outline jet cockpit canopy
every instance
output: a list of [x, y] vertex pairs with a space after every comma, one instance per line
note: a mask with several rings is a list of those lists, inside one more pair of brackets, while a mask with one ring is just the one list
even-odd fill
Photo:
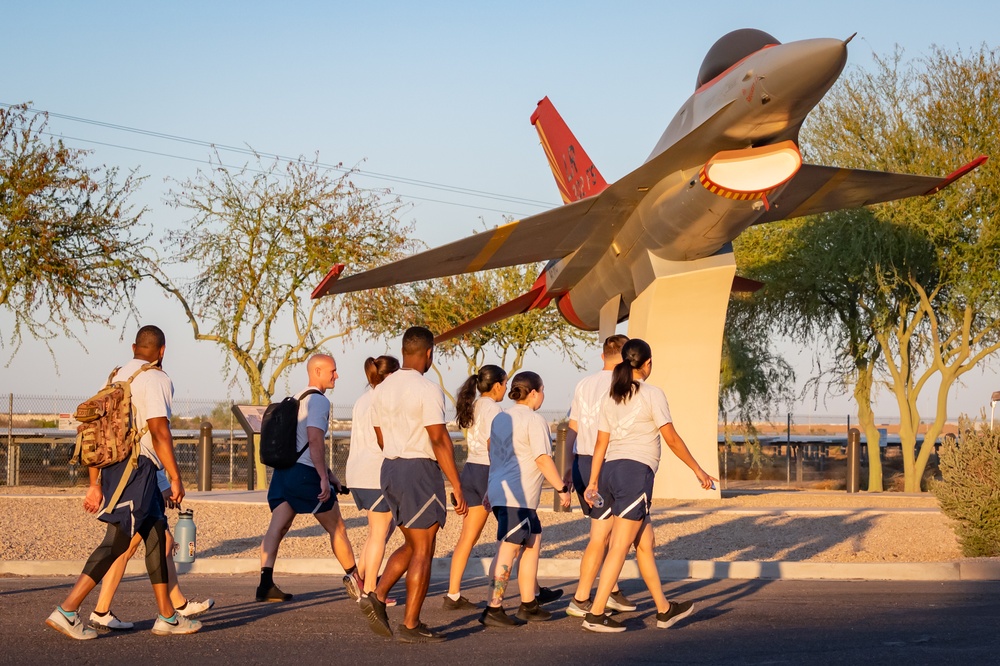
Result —
[[698, 74], [696, 90], [715, 78], [744, 58], [767, 46], [781, 44], [778, 40], [769, 34], [757, 29], [746, 28], [736, 30], [728, 33], [715, 42], [704, 59]]

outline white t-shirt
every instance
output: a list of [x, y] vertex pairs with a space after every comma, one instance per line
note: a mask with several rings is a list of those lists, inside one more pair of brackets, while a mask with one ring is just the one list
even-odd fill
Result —
[[577, 436], [574, 446], [574, 454], [593, 456], [597, 437], [599, 416], [604, 399], [608, 396], [612, 380], [612, 370], [603, 370], [595, 374], [583, 378], [577, 385], [574, 391], [569, 418], [577, 423]]
[[665, 394], [660, 388], [640, 381], [637, 392], [627, 401], [617, 405], [610, 395], [604, 400], [601, 411], [598, 430], [609, 433], [610, 438], [605, 460], [628, 459], [647, 464], [656, 473], [661, 451], [660, 427], [672, 422]]
[[303, 450], [296, 462], [315, 468], [309, 451], [307, 429], [313, 427], [321, 430], [325, 439], [329, 424], [330, 403], [328, 398], [323, 394], [312, 393], [302, 398], [303, 393], [313, 387], [308, 387], [297, 393], [295, 397], [300, 400], [299, 405], [296, 439], [297, 450]]
[[402, 368], [387, 377], [373, 392], [373, 407], [371, 411], [372, 426], [380, 428], [383, 440], [383, 454], [386, 459], [405, 458], [421, 458], [436, 459], [426, 427], [445, 423], [444, 394], [441, 388], [414, 369]]
[[[161, 370], [153, 368], [140, 373], [131, 383], [131, 397], [135, 418], [134, 427], [140, 430], [146, 426], [149, 419], [164, 417], [169, 421], [172, 415], [173, 384], [167, 374]], [[121, 367], [114, 377], [112, 381], [125, 381], [148, 362], [141, 359], [132, 359]], [[146, 456], [152, 460], [158, 469], [163, 467], [153, 448], [152, 435], [147, 431], [140, 440], [140, 454]]]
[[380, 474], [384, 458], [383, 451], [378, 445], [371, 419], [371, 412], [374, 393], [369, 385], [355, 404], [352, 411], [352, 423], [349, 454], [346, 465], [346, 483], [349, 488], [380, 489]]
[[495, 416], [503, 411], [499, 404], [490, 397], [480, 396], [474, 404], [473, 423], [468, 430], [466, 438], [468, 449], [467, 463], [490, 465], [490, 460], [488, 446], [491, 425]]
[[551, 436], [549, 427], [544, 418], [525, 405], [515, 404], [495, 417], [492, 423], [490, 439], [490, 467], [488, 487], [488, 497], [491, 505], [538, 509], [544, 477], [536, 462], [538, 456], [551, 455]]

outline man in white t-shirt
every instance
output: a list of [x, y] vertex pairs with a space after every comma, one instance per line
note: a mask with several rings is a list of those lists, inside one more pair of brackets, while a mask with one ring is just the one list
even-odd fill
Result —
[[[607, 550], [611, 529], [611, 521], [597, 519], [602, 509], [592, 509], [583, 496], [589, 481], [602, 403], [609, 394], [614, 366], [622, 361], [621, 350], [629, 338], [621, 334], [608, 337], [604, 342], [602, 353], [603, 369], [597, 373], [586, 377], [577, 384], [571, 405], [567, 445], [572, 444], [574, 448], [572, 479], [583, 513], [591, 518], [589, 542], [581, 559], [579, 583], [567, 609], [569, 615], [584, 617], [591, 606], [590, 594]], [[616, 584], [607, 605], [613, 610], [628, 612], [635, 610], [636, 606], [620, 590]]]
[[373, 631], [384, 636], [392, 636], [385, 605], [388, 593], [405, 572], [407, 593], [404, 621], [397, 629], [396, 638], [402, 642], [441, 642], [445, 637], [432, 631], [420, 622], [420, 612], [428, 589], [437, 530], [444, 525], [446, 514], [445, 493], [442, 470], [452, 486], [456, 514], [464, 515], [467, 509], [454, 458], [453, 443], [445, 425], [444, 398], [442, 388], [423, 377], [433, 364], [433, 334], [424, 327], [410, 327], [402, 338], [402, 369], [390, 375], [374, 389], [371, 414], [377, 440], [385, 455], [381, 475], [381, 489], [405, 541], [389, 558], [375, 590], [361, 597], [361, 606]]
[[[130, 457], [101, 469], [89, 467], [90, 483], [84, 502], [84, 509], [92, 513], [100, 511], [98, 519], [108, 524], [105, 539], [92, 553], [70, 593], [46, 621], [47, 625], [74, 639], [86, 640], [97, 637], [95, 630], [85, 626], [79, 611], [80, 605], [119, 557], [127, 550], [134, 534], [141, 534], [146, 552], [146, 565], [159, 611], [151, 632], [158, 635], [195, 633], [201, 628], [201, 623], [176, 613], [169, 597], [165, 545], [166, 520], [157, 482], [157, 470], [164, 469], [170, 479], [170, 501], [179, 505], [185, 494], [174, 454], [170, 424], [173, 384], [161, 367], [166, 345], [163, 330], [149, 324], [139, 329], [132, 347], [133, 358], [117, 370], [110, 381], [130, 381], [133, 427], [141, 433], [139, 456], [133, 470]], [[126, 484], [114, 506], [109, 506], [121, 479], [127, 475]]]
[[333, 553], [345, 571], [344, 582], [351, 599], [358, 600], [361, 587], [354, 555], [336, 499], [334, 489], [339, 492], [342, 484], [324, 462], [325, 440], [329, 424], [330, 403], [324, 392], [333, 388], [338, 377], [336, 363], [330, 355], [318, 354], [308, 359], [307, 366], [309, 386], [295, 396], [299, 401], [296, 450], [301, 452], [296, 464], [288, 469], [274, 469], [268, 492], [268, 502], [272, 512], [270, 523], [261, 545], [261, 577], [256, 593], [256, 602], [279, 602], [291, 600], [292, 595], [283, 592], [273, 583], [273, 569], [279, 545], [298, 513], [311, 513], [330, 535]]

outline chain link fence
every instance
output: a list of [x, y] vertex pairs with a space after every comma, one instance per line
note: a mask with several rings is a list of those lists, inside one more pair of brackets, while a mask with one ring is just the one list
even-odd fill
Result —
[[[75, 446], [76, 425], [72, 418], [77, 405], [90, 396], [28, 395], [6, 394], [0, 409], [0, 485], [59, 487], [85, 486], [88, 481], [87, 469], [69, 463]], [[233, 414], [233, 402], [225, 400], [174, 399], [171, 423], [176, 458], [184, 483], [193, 488], [197, 481], [197, 450], [202, 424], [206, 422], [212, 425], [212, 488], [247, 488], [250, 462], [246, 435]], [[330, 426], [326, 446], [326, 459], [340, 479], [344, 479], [349, 446], [352, 404], [332, 404]], [[455, 457], [461, 469], [468, 452], [459, 432], [456, 436]], [[554, 426], [566, 416], [566, 410], [541, 410], [541, 414]], [[455, 413], [449, 412], [446, 417], [453, 422]]]

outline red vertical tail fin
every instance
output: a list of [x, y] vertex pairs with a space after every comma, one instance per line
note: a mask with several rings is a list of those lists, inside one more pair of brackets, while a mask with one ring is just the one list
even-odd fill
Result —
[[607, 187], [607, 183], [552, 104], [546, 96], [538, 104], [530, 119], [538, 133], [564, 203], [574, 202], [598, 194]]

